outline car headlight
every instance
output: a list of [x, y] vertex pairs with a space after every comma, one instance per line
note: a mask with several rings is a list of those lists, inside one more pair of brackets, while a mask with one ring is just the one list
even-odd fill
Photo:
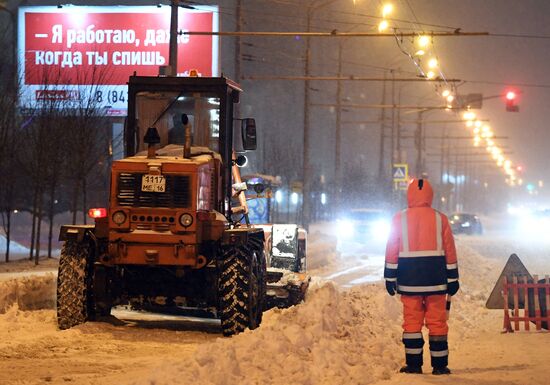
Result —
[[374, 225], [372, 229], [373, 234], [372, 235], [376, 238], [382, 240], [387, 240], [390, 234], [391, 228], [391, 223], [387, 220], [379, 220], [374, 223]]
[[343, 238], [348, 238], [353, 236], [355, 232], [355, 226], [353, 222], [349, 220], [339, 220], [337, 223], [338, 228], [337, 229], [338, 235]]
[[184, 227], [188, 227], [193, 223], [193, 219], [192, 215], [185, 213], [181, 215], [179, 219], [180, 224]]
[[113, 213], [112, 218], [113, 222], [118, 225], [122, 225], [126, 220], [127, 216], [126, 215], [123, 211], [115, 211], [117, 212]]

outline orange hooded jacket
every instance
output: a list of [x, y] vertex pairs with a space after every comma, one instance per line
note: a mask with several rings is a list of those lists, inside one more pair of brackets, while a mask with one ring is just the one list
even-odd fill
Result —
[[453, 235], [447, 217], [443, 214], [431, 208], [433, 197], [433, 189], [426, 179], [413, 179], [409, 185], [407, 193], [408, 209], [402, 211], [393, 216], [391, 232], [387, 243], [384, 276], [387, 281], [397, 281], [397, 292], [401, 294], [412, 295], [444, 294], [447, 290], [447, 282], [458, 281], [458, 273], [457, 258]]

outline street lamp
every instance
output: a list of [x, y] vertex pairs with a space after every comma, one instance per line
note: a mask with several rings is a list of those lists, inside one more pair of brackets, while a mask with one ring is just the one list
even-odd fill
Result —
[[427, 47], [430, 43], [430, 37], [425, 35], [422, 35], [418, 37], [417, 42], [418, 46], [423, 49]]
[[378, 31], [381, 33], [385, 31], [389, 26], [389, 24], [387, 20], [383, 20], [379, 23], [378, 27]]

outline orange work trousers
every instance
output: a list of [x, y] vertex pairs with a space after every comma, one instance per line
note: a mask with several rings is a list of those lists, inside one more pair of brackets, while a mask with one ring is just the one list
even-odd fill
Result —
[[429, 330], [429, 335], [438, 336], [447, 335], [448, 331], [446, 308], [446, 294], [439, 294], [437, 295], [415, 296], [401, 295], [401, 301], [403, 304], [403, 328], [405, 333], [412, 333], [421, 332], [424, 323]]

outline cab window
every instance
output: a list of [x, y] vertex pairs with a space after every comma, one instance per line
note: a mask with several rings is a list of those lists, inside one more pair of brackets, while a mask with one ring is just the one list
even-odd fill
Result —
[[136, 123], [139, 142], [137, 151], [143, 151], [147, 147], [143, 142], [143, 137], [148, 127], [156, 127], [161, 140], [160, 144], [161, 148], [168, 145], [183, 145], [185, 140], [185, 121], [190, 125], [192, 134], [191, 145], [195, 147], [203, 147], [219, 153], [219, 136], [220, 98], [216, 94], [201, 92], [141, 92], [136, 95]]

